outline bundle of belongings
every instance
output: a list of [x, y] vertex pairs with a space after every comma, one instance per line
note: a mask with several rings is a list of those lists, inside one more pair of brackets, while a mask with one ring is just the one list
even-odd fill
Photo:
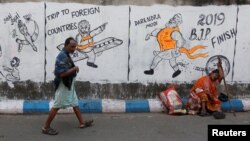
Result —
[[167, 113], [171, 115], [181, 115], [186, 114], [186, 109], [183, 108], [183, 104], [182, 100], [176, 90], [174, 86], [173, 86], [169, 88], [161, 92], [160, 91], [159, 97], [163, 104], [167, 110]]

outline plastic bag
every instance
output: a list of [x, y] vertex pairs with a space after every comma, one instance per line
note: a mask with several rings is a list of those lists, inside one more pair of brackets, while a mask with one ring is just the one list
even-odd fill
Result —
[[163, 104], [166, 108], [168, 112], [168, 114], [175, 115], [186, 114], [186, 110], [184, 109], [183, 108], [183, 104], [181, 99], [179, 95], [175, 89], [175, 87], [171, 87], [169, 88], [164, 91], [160, 92], [159, 97]]

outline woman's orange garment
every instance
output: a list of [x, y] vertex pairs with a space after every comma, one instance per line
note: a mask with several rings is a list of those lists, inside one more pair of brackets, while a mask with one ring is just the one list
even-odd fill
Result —
[[[220, 104], [220, 100], [218, 99], [218, 95], [217, 91], [216, 82], [211, 81], [210, 77], [208, 76], [204, 76], [200, 78], [199, 78], [194, 85], [192, 89], [192, 91], [196, 92], [198, 96], [202, 102], [206, 102], [206, 106], [208, 110], [213, 111], [219, 111], [221, 108]], [[198, 89], [196, 88], [204, 90], [204, 92], [197, 93], [195, 90]], [[207, 95], [210, 94], [212, 98], [212, 99]], [[206, 92], [207, 91], [209, 92]]]

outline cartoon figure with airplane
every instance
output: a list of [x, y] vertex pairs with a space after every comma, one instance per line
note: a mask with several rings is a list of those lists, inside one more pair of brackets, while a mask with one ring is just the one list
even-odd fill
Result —
[[[101, 55], [103, 51], [116, 47], [122, 44], [123, 42], [122, 40], [112, 37], [108, 37], [103, 39], [100, 41], [96, 42], [94, 41], [94, 37], [98, 35], [104, 31], [107, 24], [108, 23], [105, 23], [92, 30], [91, 29], [90, 23], [86, 20], [81, 20], [78, 24], [78, 32], [79, 32], [76, 36], [76, 40], [78, 44], [76, 52], [74, 53], [72, 57], [73, 61], [77, 61], [82, 60], [87, 58], [87, 66], [91, 67], [96, 68], [99, 66], [95, 64], [96, 55], [97, 56]], [[60, 50], [63, 48], [63, 43], [56, 47]]]

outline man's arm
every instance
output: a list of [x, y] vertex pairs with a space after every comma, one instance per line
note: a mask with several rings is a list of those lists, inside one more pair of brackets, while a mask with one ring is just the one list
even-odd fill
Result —
[[79, 70], [78, 66], [76, 66], [72, 68], [67, 70], [67, 71], [60, 73], [60, 77], [63, 78], [71, 75], [75, 73], [78, 73], [79, 71]]

